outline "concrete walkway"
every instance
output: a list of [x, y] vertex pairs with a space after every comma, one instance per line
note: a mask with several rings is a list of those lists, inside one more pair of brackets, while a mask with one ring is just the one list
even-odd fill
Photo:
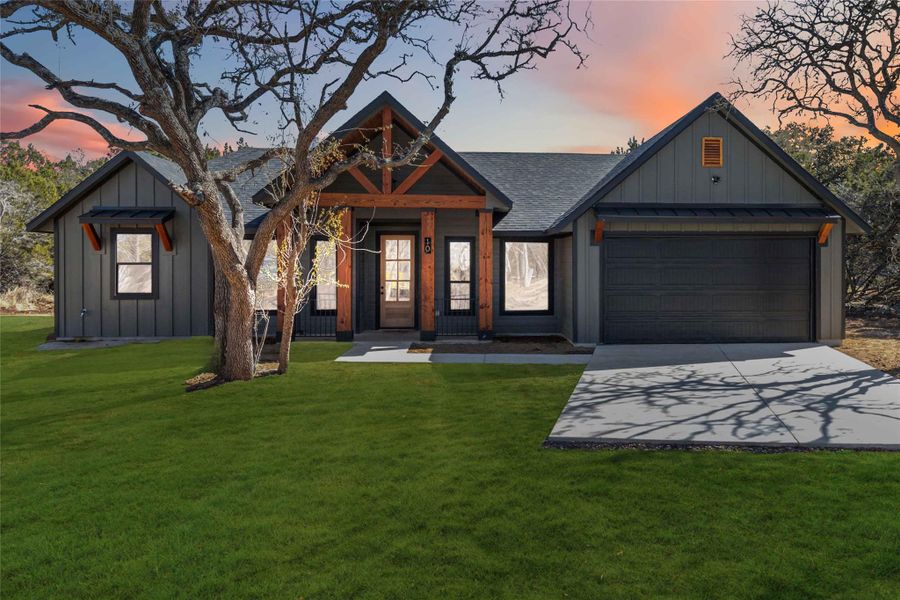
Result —
[[415, 364], [419, 363], [446, 364], [454, 363], [459, 364], [545, 364], [550, 365], [573, 364], [586, 365], [591, 359], [591, 354], [504, 354], [444, 353], [408, 353], [411, 342], [356, 342], [350, 350], [335, 360], [341, 362], [374, 363], [404, 363]]
[[900, 381], [832, 348], [811, 344], [713, 344], [705, 345], [599, 345], [547, 440], [552, 443], [593, 443], [839, 447], [900, 449]]

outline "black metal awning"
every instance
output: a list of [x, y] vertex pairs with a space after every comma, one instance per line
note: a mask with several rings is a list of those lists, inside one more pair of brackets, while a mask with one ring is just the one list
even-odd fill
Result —
[[101, 207], [93, 207], [90, 211], [79, 216], [79, 222], [83, 224], [93, 224], [97, 223], [139, 225], [152, 225], [164, 223], [173, 218], [175, 212], [174, 208], [142, 207]]
[[759, 223], [764, 222], [796, 222], [819, 223], [840, 221], [840, 216], [833, 210], [815, 207], [751, 206], [661, 206], [657, 205], [647, 206], [617, 206], [601, 205], [594, 208], [596, 218], [608, 221], [689, 221]]

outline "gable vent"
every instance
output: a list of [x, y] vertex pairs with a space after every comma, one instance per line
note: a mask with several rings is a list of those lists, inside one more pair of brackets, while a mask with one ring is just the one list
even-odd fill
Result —
[[723, 167], [723, 138], [719, 137], [702, 137], [702, 156], [701, 161], [702, 167]]

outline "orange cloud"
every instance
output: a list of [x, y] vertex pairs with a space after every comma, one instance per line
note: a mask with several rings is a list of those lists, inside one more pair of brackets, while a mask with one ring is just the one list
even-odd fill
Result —
[[[31, 108], [29, 104], [38, 104], [52, 110], [67, 110], [89, 114], [100, 121], [115, 135], [127, 140], [136, 140], [144, 138], [141, 133], [118, 123], [109, 121], [106, 115], [94, 113], [73, 107], [67, 104], [56, 91], [46, 89], [38, 83], [24, 80], [11, 79], [2, 81], [2, 103], [0, 103], [0, 128], [4, 131], [17, 131], [25, 128], [40, 120], [45, 113], [37, 109]], [[31, 143], [52, 157], [60, 158], [80, 148], [89, 159], [105, 155], [109, 148], [105, 140], [87, 125], [73, 121], [56, 121], [40, 132], [20, 141], [24, 144]]]
[[[592, 39], [581, 46], [591, 55], [586, 69], [574, 72], [569, 68], [542, 68], [536, 75], [594, 111], [634, 122], [634, 135], [648, 137], [682, 115], [713, 91], [724, 90], [732, 76], [731, 65], [721, 57], [727, 52], [728, 34], [737, 29], [740, 13], [751, 11], [755, 3], [731, 3], [603, 2], [594, 5], [592, 13], [595, 26], [590, 34]], [[567, 60], [560, 55], [555, 60]]]
[[[535, 71], [534, 77], [578, 102], [590, 111], [628, 124], [639, 139], [651, 136], [687, 112], [715, 90], [727, 95], [731, 88], [729, 82], [746, 74], [739, 70], [735, 73], [733, 60], [724, 57], [729, 51], [729, 35], [739, 30], [741, 14], [751, 14], [761, 2], [742, 2], [600, 2], [593, 4], [592, 15], [594, 27], [590, 34], [591, 40], [579, 44], [590, 56], [587, 68], [575, 71], [571, 59], [563, 53], [552, 55], [548, 64]], [[761, 127], [779, 125], [769, 102], [745, 98], [737, 106]], [[829, 120], [838, 135], [862, 136], [867, 133], [838, 118]], [[598, 140], [593, 143], [574, 145], [565, 149], [581, 152], [608, 147]], [[826, 119], [806, 116], [805, 122], [821, 126], [826, 124]], [[610, 145], [624, 145], [626, 138]]]

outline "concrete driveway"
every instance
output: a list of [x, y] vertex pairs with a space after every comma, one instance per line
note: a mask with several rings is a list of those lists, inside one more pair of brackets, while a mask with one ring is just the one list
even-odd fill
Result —
[[552, 443], [596, 443], [840, 447], [900, 448], [900, 381], [832, 348], [811, 344], [684, 344], [675, 345], [599, 345], [547, 440]]

